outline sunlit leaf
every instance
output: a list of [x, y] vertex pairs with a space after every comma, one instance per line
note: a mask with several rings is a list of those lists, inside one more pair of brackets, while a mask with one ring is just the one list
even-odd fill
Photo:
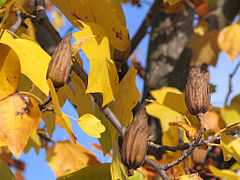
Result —
[[57, 116], [58, 116], [61, 123], [63, 127], [64, 127], [68, 134], [74, 142], [75, 140], [76, 142], [76, 138], [73, 133], [70, 125], [67, 123], [69, 120], [65, 114], [63, 113], [62, 112], [59, 106], [59, 103], [57, 95], [52, 82], [49, 78], [47, 81], [47, 83], [48, 85], [51, 93], [53, 106], [54, 108], [54, 110]]
[[223, 152], [225, 162], [226, 161], [227, 161], [231, 159], [233, 157], [236, 161], [240, 163], [240, 151], [239, 153], [240, 145], [240, 138], [228, 135], [223, 134], [221, 135], [220, 146]]
[[200, 21], [193, 33], [189, 45], [188, 43], [188, 47], [192, 50], [193, 57], [192, 55], [191, 64], [192, 65], [200, 65], [204, 63], [215, 66], [218, 59], [218, 57], [220, 50], [217, 43], [218, 31], [214, 30], [210, 31], [209, 32], [207, 26], [206, 28], [206, 24], [204, 21]]
[[72, 47], [72, 56], [78, 55], [77, 54], [81, 47], [84, 42], [88, 39], [92, 37], [96, 37], [93, 35], [88, 35], [90, 36], [83, 37], [79, 39], [73, 43], [71, 49]]
[[80, 169], [90, 165], [95, 165], [100, 163], [96, 160], [96, 156], [90, 151], [84, 147], [71, 141], [67, 140], [63, 141], [54, 143], [54, 145], [48, 148], [46, 153], [46, 157], [47, 161], [51, 168], [53, 170], [57, 177], [61, 175], [67, 171], [79, 170]]
[[34, 84], [36, 84], [39, 89], [46, 94], [47, 96], [49, 92], [49, 88], [46, 81], [46, 76], [49, 62], [50, 62], [51, 57], [36, 43], [30, 40], [22, 39], [14, 39], [12, 35], [5, 31], [3, 34], [2, 38], [0, 39], [0, 43], [6, 44], [7, 45], [13, 49], [17, 55], [20, 61], [21, 65], [21, 72], [27, 76]]
[[94, 180], [98, 179], [99, 180], [104, 180], [111, 179], [110, 170], [110, 164], [108, 163], [103, 163], [105, 164], [100, 164], [92, 166], [90, 166], [80, 169], [82, 170], [75, 171], [71, 173], [69, 173], [58, 178], [58, 180], [62, 180], [67, 179], [67, 180], [72, 179], [79, 179]]
[[15, 179], [15, 177], [13, 173], [7, 165], [8, 164], [5, 164], [1, 159], [0, 161], [0, 169], [1, 179], [6, 180], [11, 180]]
[[91, 27], [84, 23], [84, 29], [81, 31], [73, 34], [77, 40], [84, 37], [91, 35], [95, 35], [98, 37], [86, 40], [82, 46], [82, 49], [88, 58], [90, 62], [90, 71], [88, 79], [88, 85], [86, 93], [103, 93], [103, 101], [102, 106], [103, 106], [110, 102], [114, 99], [114, 95], [117, 91], [118, 79], [117, 71], [114, 63], [110, 58], [110, 49], [108, 39], [105, 31], [100, 25], [95, 25]]
[[0, 44], [1, 53], [0, 60], [0, 80], [1, 84], [0, 93], [0, 99], [2, 99], [16, 92], [17, 91], [20, 79], [20, 63], [18, 57], [14, 51], [8, 46], [4, 44]]
[[33, 147], [36, 153], [38, 154], [41, 147], [41, 143], [39, 139], [36, 131], [34, 131], [28, 142], [28, 143], [25, 148], [24, 151], [24, 153], [28, 153], [32, 147]]
[[16, 158], [19, 158], [31, 135], [38, 127], [41, 120], [41, 116], [40, 111], [38, 105], [32, 98], [28, 98], [22, 95], [18, 94], [14, 94], [0, 101], [0, 141], [6, 143], [10, 150]]
[[132, 66], [131, 66], [128, 71], [127, 73], [121, 81], [119, 85], [119, 90], [117, 95], [116, 95], [114, 107], [114, 112], [119, 121], [123, 124], [123, 126], [127, 127], [131, 121], [133, 117], [132, 113], [132, 109], [135, 107], [139, 100], [141, 96], [141, 95], [139, 92], [135, 82], [136, 78], [137, 70]]
[[227, 54], [233, 62], [236, 59], [240, 52], [240, 24], [233, 24], [223, 28], [218, 37], [218, 44], [222, 51], [226, 52]]
[[82, 21], [91, 23], [91, 28], [95, 28], [92, 26], [98, 25], [102, 26], [106, 31], [107, 37], [109, 38], [111, 45], [123, 52], [125, 50], [129, 47], [130, 42], [126, 25], [125, 19], [121, 5], [119, 0], [115, 0], [111, 1], [107, 0], [90, 0], [92, 1], [86, 0], [77, 1], [79, 0], [64, 1], [52, 0], [50, 1], [63, 12], [63, 13], [74, 26], [81, 29], [83, 28], [81, 24]]
[[209, 170], [217, 177], [225, 179], [238, 180], [240, 180], [240, 176], [236, 173], [233, 171], [226, 169], [219, 169], [211, 165], [209, 165]]
[[93, 115], [91, 114], [83, 114], [85, 115], [81, 116], [79, 120], [77, 121], [82, 130], [90, 136], [94, 137], [99, 138], [101, 137], [101, 133], [105, 131], [105, 127], [102, 124], [100, 120]]

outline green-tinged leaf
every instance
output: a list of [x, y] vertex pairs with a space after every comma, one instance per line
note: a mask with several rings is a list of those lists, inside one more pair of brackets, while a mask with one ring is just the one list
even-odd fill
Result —
[[71, 172], [73, 173], [68, 173], [57, 178], [59, 180], [75, 180], [79, 179], [86, 180], [106, 180], [111, 179], [110, 168], [111, 163], [103, 163], [105, 164], [100, 164], [92, 166], [88, 166], [77, 171]]
[[98, 118], [91, 114], [83, 114], [85, 115], [81, 116], [79, 120], [77, 121], [82, 130], [90, 136], [98, 138], [102, 137], [101, 136], [101, 132], [102, 134], [105, 130], [104, 124], [103, 126], [101, 122]]
[[11, 0], [5, 1], [7, 0], [1, 0], [0, 3], [0, 9], [1, 7], [0, 12], [1, 13], [8, 9], [9, 7], [10, 9], [10, 6], [14, 3], [15, 3], [16, 0]]
[[58, 116], [62, 126], [63, 126], [72, 140], [76, 142], [77, 139], [73, 133], [71, 128], [70, 126], [67, 122], [69, 121], [66, 115], [63, 113], [62, 112], [59, 106], [59, 103], [57, 95], [52, 82], [49, 78], [47, 81], [47, 83], [48, 85], [51, 93], [53, 106], [54, 108], [54, 110], [57, 116]]
[[223, 152], [224, 157], [224, 161], [228, 161], [229, 160], [233, 157], [239, 164], [240, 162], [240, 151], [239, 153], [240, 145], [240, 138], [228, 135], [223, 134], [221, 135], [220, 146]]
[[8, 0], [0, 0], [0, 8], [2, 8], [3, 4]]
[[1, 160], [0, 161], [0, 171], [1, 179], [6, 180], [14, 180], [15, 178], [14, 174], [13, 173], [7, 165]]
[[[108, 153], [109, 153], [112, 148], [112, 143], [111, 132], [112, 128], [111, 127], [111, 123], [109, 121], [101, 111], [100, 111], [98, 106], [96, 104], [95, 110], [95, 114], [98, 119], [101, 119], [102, 124], [103, 124], [106, 129], [101, 135], [101, 138], [98, 139], [100, 144], [101, 144], [102, 149], [104, 156]], [[114, 103], [110, 103], [110, 105], [112, 104]]]
[[39, 139], [36, 131], [34, 131], [28, 142], [28, 143], [25, 148], [24, 151], [25, 154], [29, 152], [32, 147], [33, 147], [36, 153], [38, 154], [41, 147], [41, 143]]
[[230, 170], [235, 171], [236, 171], [240, 170], [240, 163], [236, 163], [238, 162], [234, 163], [231, 167]]
[[128, 177], [128, 180], [144, 180], [144, 179], [143, 175], [139, 172], [138, 171], [134, 171], [134, 175], [130, 177]]
[[219, 169], [211, 165], [210, 164], [209, 168], [212, 173], [217, 177], [224, 179], [235, 180], [240, 180], [240, 176], [236, 173], [233, 171], [226, 169]]
[[129, 125], [133, 118], [132, 109], [135, 107], [139, 100], [141, 96], [141, 95], [139, 92], [135, 82], [136, 78], [137, 70], [132, 66], [131, 66], [128, 71], [127, 73], [121, 81], [119, 85], [119, 90], [117, 95], [116, 95], [114, 107], [114, 112], [119, 121], [126, 127]]
[[77, 109], [78, 115], [80, 117], [85, 114], [88, 113], [93, 114], [94, 112], [90, 94], [85, 94], [86, 88], [85, 84], [83, 82], [80, 78], [75, 72], [72, 72], [71, 75], [71, 77], [73, 84], [75, 92], [75, 96]]
[[116, 68], [114, 62], [110, 58], [110, 51], [108, 39], [105, 32], [104, 28], [100, 26], [95, 24], [90, 27], [89, 24], [84, 23], [84, 29], [81, 31], [73, 34], [77, 40], [84, 37], [91, 35], [96, 35], [96, 38], [91, 38], [85, 41], [82, 47], [83, 52], [85, 53], [88, 58], [90, 62], [90, 71], [88, 79], [88, 85], [86, 93], [103, 93], [103, 101], [102, 106], [104, 106], [110, 102], [114, 99], [114, 95], [118, 92], [118, 77]]
[[21, 73], [25, 74], [41, 91], [47, 95], [49, 94], [49, 88], [47, 84], [46, 77], [49, 62], [50, 62], [51, 57], [36, 43], [30, 40], [24, 39], [14, 39], [12, 35], [6, 31], [3, 34], [2, 38], [0, 39], [0, 43], [4, 44], [12, 48], [12, 49], [17, 55], [20, 61], [21, 67]]
[[111, 167], [111, 176], [112, 180], [118, 179], [123, 180], [127, 180], [127, 176], [126, 172], [125, 167], [122, 163], [121, 160], [121, 156], [119, 150], [117, 138], [117, 136], [115, 136], [115, 138], [113, 140], [113, 157]]
[[96, 158], [95, 154], [94, 154], [90, 151], [84, 147], [79, 144], [69, 140], [53, 143], [55, 144], [47, 149], [46, 154], [46, 158], [49, 165], [57, 177], [62, 175], [66, 173], [67, 171], [71, 171], [78, 170], [87, 166], [99, 164], [99, 162]]

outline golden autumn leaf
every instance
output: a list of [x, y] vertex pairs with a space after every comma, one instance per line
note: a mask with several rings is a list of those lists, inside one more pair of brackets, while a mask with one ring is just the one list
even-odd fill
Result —
[[92, 1], [87, 0], [83, 0], [79, 1], [77, 0], [65, 1], [51, 0], [52, 3], [63, 12], [63, 13], [74, 26], [80, 29], [84, 29], [81, 24], [83, 22], [81, 21], [91, 23], [89, 27], [94, 28], [93, 26], [98, 25], [102, 26], [106, 31], [107, 36], [112, 46], [117, 49], [121, 51], [125, 50], [129, 47], [130, 43], [128, 34], [128, 30], [126, 27], [126, 23], [124, 14], [121, 6], [120, 1], [115, 0], [111, 1], [107, 0], [90, 0]]
[[103, 101], [102, 106], [103, 106], [110, 102], [114, 99], [114, 94], [116, 94], [118, 89], [118, 76], [116, 68], [114, 62], [110, 58], [110, 49], [108, 39], [105, 30], [99, 25], [94, 24], [90, 28], [89, 24], [84, 23], [84, 28], [82, 31], [72, 34], [77, 40], [84, 37], [91, 35], [96, 35], [96, 38], [91, 38], [86, 40], [82, 46], [82, 49], [88, 58], [90, 62], [90, 71], [88, 79], [88, 85], [86, 93], [103, 93]]
[[16, 92], [17, 91], [20, 79], [20, 63], [17, 54], [8, 46], [4, 44], [0, 44], [1, 51], [0, 62], [0, 80], [1, 84], [0, 95], [0, 99], [2, 99]]
[[91, 114], [85, 114], [81, 116], [77, 122], [83, 131], [90, 136], [98, 138], [102, 137], [101, 136], [101, 132], [102, 134], [105, 130], [105, 127], [103, 126], [101, 122], [98, 118]]
[[220, 130], [226, 126], [224, 121], [221, 115], [220, 114], [220, 109], [216, 108], [211, 108], [202, 116], [204, 116], [203, 121], [204, 128], [208, 131], [211, 131], [216, 132]]
[[231, 170], [227, 169], [219, 169], [211, 165], [209, 165], [209, 169], [213, 174], [214, 175], [217, 177], [225, 179], [238, 180], [240, 180], [240, 176], [238, 174]]
[[0, 101], [0, 121], [1, 125], [0, 130], [0, 144], [4, 144], [8, 146], [10, 150], [16, 158], [19, 158], [31, 135], [38, 127], [41, 120], [41, 116], [39, 108], [37, 103], [31, 98], [27, 98], [26, 96], [18, 94], [14, 94]]
[[180, 127], [184, 129], [188, 138], [191, 140], [194, 140], [195, 139], [197, 135], [197, 131], [196, 128], [195, 128], [192, 126], [188, 124], [184, 123], [180, 121], [176, 121], [174, 122], [170, 122], [169, 125], [172, 126]]
[[6, 31], [3, 34], [2, 38], [0, 39], [0, 43], [4, 44], [12, 48], [12, 49], [17, 55], [20, 61], [21, 67], [21, 73], [25, 74], [46, 96], [49, 92], [49, 88], [47, 84], [46, 77], [48, 66], [49, 63], [51, 58], [37, 43], [30, 40], [24, 39], [17, 39], [19, 38], [14, 39], [12, 35]]
[[82, 45], [86, 40], [92, 37], [96, 37], [93, 35], [88, 35], [90, 36], [83, 37], [77, 40], [73, 43], [71, 48], [72, 50], [72, 56], [76, 56]]
[[192, 55], [191, 65], [200, 65], [204, 63], [215, 66], [218, 59], [218, 57], [220, 50], [218, 46], [217, 40], [218, 36], [218, 31], [214, 30], [210, 31], [209, 32], [207, 26], [206, 28], [206, 24], [204, 21], [200, 21], [198, 25], [195, 28], [191, 38], [189, 43], [188, 46], [192, 51], [193, 57]]
[[99, 162], [96, 158], [95, 154], [94, 154], [90, 151], [81, 145], [68, 140], [64, 140], [66, 141], [58, 142], [54, 143], [54, 145], [48, 148], [46, 152], [46, 158], [49, 165], [57, 177], [61, 175], [67, 171], [79, 170], [80, 169], [90, 165], [94, 165], [99, 164]]
[[123, 125], [123, 126], [127, 127], [130, 123], [133, 118], [132, 110], [136, 105], [138, 102], [141, 96], [141, 95], [139, 92], [135, 82], [137, 71], [133, 66], [131, 66], [128, 71], [127, 73], [121, 81], [119, 85], [119, 90], [115, 98], [114, 111], [115, 114], [118, 119]]
[[221, 30], [218, 37], [218, 44], [221, 50], [227, 53], [227, 54], [233, 62], [236, 59], [240, 52], [240, 24], [236, 23], [228, 26]]
[[185, 103], [185, 97], [183, 93], [177, 89], [176, 88], [168, 87], [163, 87], [162, 89], [150, 91], [151, 95], [157, 100], [155, 101], [153, 100], [149, 101], [153, 103], [146, 105], [147, 113], [150, 115], [156, 117], [161, 120], [161, 124], [163, 131], [167, 131], [169, 127], [168, 123], [174, 121], [180, 121], [185, 122], [185, 118], [186, 119], [191, 122], [191, 124], [194, 128], [198, 127], [198, 122], [196, 116], [191, 115]]
[[43, 120], [45, 123], [47, 130], [49, 136], [52, 137], [53, 132], [55, 129], [56, 117], [56, 113], [53, 111], [42, 111], [41, 114], [41, 116]]
[[173, 5], [181, 1], [182, 0], [163, 0], [164, 3], [166, 3], [166, 2], [170, 4], [168, 5]]
[[177, 180], [202, 180], [202, 178], [197, 174], [199, 173], [191, 173], [193, 174], [182, 175], [177, 178]]
[[229, 160], [233, 157], [239, 164], [240, 162], [240, 151], [239, 153], [240, 145], [240, 138], [228, 135], [223, 134], [221, 135], [220, 146], [223, 152], [224, 157], [224, 161], [228, 161]]
[[53, 106], [54, 108], [54, 110], [56, 114], [59, 118], [59, 120], [61, 124], [67, 132], [70, 137], [73, 141], [76, 141], [77, 139], [73, 133], [72, 131], [71, 124], [72, 123], [66, 123], [70, 121], [69, 120], [66, 115], [62, 112], [59, 106], [59, 103], [57, 95], [52, 82], [49, 78], [47, 81], [47, 83], [48, 85], [51, 93]]

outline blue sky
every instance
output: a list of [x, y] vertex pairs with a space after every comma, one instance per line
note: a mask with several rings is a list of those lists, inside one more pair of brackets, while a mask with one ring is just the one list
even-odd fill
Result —
[[[216, 93], [213, 94], [211, 101], [213, 105], [219, 107], [223, 107], [225, 99], [228, 89], [228, 81], [229, 75], [233, 70], [236, 65], [240, 60], [238, 57], [233, 64], [225, 53], [220, 53], [219, 59], [216, 67], [209, 67], [210, 72], [211, 76], [211, 82], [217, 86]], [[26, 163], [26, 169], [24, 173], [27, 180], [43, 180], [51, 180], [56, 178], [54, 174], [48, 165], [45, 159], [45, 150], [41, 149], [39, 154], [37, 155], [33, 149], [27, 154], [23, 154], [20, 159]], [[123, 5], [123, 9], [125, 14], [128, 28], [130, 32], [130, 38], [134, 35], [141, 23], [151, 5], [143, 3], [143, 6], [140, 8], [126, 4]], [[109, 162], [111, 158], [107, 157], [103, 157], [102, 153], [98, 151], [90, 149], [92, 148], [92, 145], [89, 143], [98, 143], [98, 140], [96, 138], [92, 138], [85, 134], [73, 120], [73, 129], [75, 134], [78, 139], [78, 143], [88, 148], [98, 155], [98, 159], [102, 162]], [[238, 82], [240, 82], [240, 71], [238, 71], [233, 79], [233, 92], [230, 97], [229, 100], [236, 95], [240, 93], [240, 87]], [[53, 140], [58, 141], [58, 140], [69, 139], [66, 132], [57, 127], [53, 135]], [[62, 109], [65, 113], [77, 118], [77, 113], [69, 102], [67, 102]], [[146, 56], [149, 39], [149, 34], [141, 42], [138, 47], [143, 53]], [[143, 81], [137, 76], [136, 82], [139, 90], [142, 94], [143, 86]], [[69, 28], [70, 24], [66, 19], [66, 27], [62, 28], [60, 31], [61, 36], [65, 35], [68, 28]], [[139, 55], [141, 56], [138, 56], [140, 61], [144, 67], [146, 63], [146, 57]], [[89, 64], [86, 59], [84, 62], [84, 66], [89, 70]], [[74, 32], [78, 31], [75, 27]]]

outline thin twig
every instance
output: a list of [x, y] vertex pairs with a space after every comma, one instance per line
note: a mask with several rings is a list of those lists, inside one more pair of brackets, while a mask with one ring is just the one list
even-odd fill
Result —
[[[181, 129], [179, 128], [178, 127], [179, 133], [179, 144], [183, 144], [184, 143]], [[183, 159], [184, 167], [186, 174], [189, 174], [189, 171], [187, 165], [186, 158], [184, 161]], [[186, 150], [182, 150], [182, 155], [184, 155], [185, 151]]]
[[229, 87], [227, 95], [225, 101], [225, 107], [227, 104], [227, 102], [232, 91], [232, 79], [233, 77], [236, 73], [240, 65], [240, 60], [239, 62], [236, 66], [234, 70], [229, 76]]
[[155, 20], [158, 14], [157, 12], [159, 8], [162, 3], [162, 0], [155, 0], [150, 9], [145, 17], [145, 18], [138, 30], [135, 34], [131, 41], [131, 50], [129, 54], [130, 56], [134, 50], [135, 50], [137, 46], [143, 38], [147, 33], [148, 28], [150, 27]]

